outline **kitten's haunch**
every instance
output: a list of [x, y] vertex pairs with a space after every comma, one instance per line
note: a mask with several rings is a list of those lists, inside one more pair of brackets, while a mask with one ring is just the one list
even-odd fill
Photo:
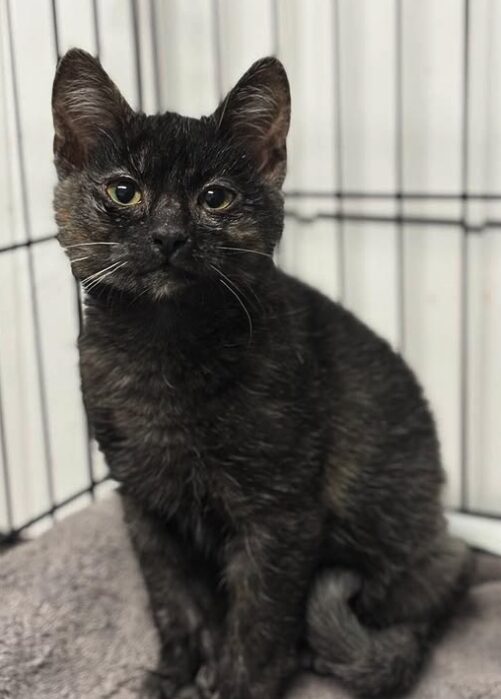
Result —
[[290, 103], [288, 80], [280, 62], [270, 57], [254, 64], [211, 116], [197, 120], [170, 113], [150, 117], [132, 110], [98, 62], [83, 51], [71, 50], [59, 63], [53, 88], [54, 152], [59, 181], [54, 201], [60, 241], [85, 292], [85, 323], [79, 342], [83, 394], [92, 428], [122, 493], [125, 517], [145, 579], [162, 646], [160, 666], [148, 676], [143, 695], [175, 698], [280, 699], [293, 675], [303, 667], [336, 676], [360, 696], [386, 697], [413, 684], [433, 634], [446, 619], [467, 583], [469, 557], [464, 545], [448, 537], [440, 502], [443, 476], [434, 421], [416, 379], [401, 357], [347, 310], [274, 267], [273, 254], [283, 230], [283, 196]]

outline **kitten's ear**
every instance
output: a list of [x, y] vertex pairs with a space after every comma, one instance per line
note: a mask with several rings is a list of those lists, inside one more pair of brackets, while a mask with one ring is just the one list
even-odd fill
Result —
[[65, 54], [58, 65], [53, 85], [52, 100], [52, 109], [55, 133], [54, 140], [54, 151], [56, 166], [64, 171], [74, 167], [79, 168], [85, 163], [87, 155], [97, 141], [102, 132], [116, 128], [133, 112], [98, 61], [83, 50], [73, 49]]
[[280, 187], [284, 179], [286, 171], [286, 141], [290, 120], [290, 93], [288, 80], [284, 67], [278, 59], [271, 57], [260, 60], [253, 64], [226, 97], [213, 115], [218, 129], [240, 145], [254, 160], [259, 171], [270, 184]]

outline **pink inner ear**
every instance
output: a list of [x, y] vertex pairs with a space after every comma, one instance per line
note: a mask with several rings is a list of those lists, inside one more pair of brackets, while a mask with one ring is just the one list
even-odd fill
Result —
[[62, 160], [77, 167], [81, 166], [85, 162], [86, 151], [83, 140], [77, 138], [71, 126], [66, 120], [64, 115], [59, 114], [56, 108], [54, 112], [55, 132], [53, 144], [53, 150], [57, 160]]
[[[269, 130], [267, 134], [262, 133], [263, 139], [254, 143], [256, 150], [256, 158], [259, 162], [258, 171], [267, 179], [272, 183], [280, 185], [285, 176], [286, 170], [286, 160], [287, 156], [286, 145], [286, 136], [288, 129], [288, 113], [285, 115], [279, 112], [274, 119], [267, 124]], [[252, 145], [252, 139], [249, 139], [249, 145]]]
[[262, 152], [262, 162], [259, 168], [259, 173], [268, 174], [273, 179], [280, 173], [281, 168], [285, 169], [286, 153], [285, 143], [281, 146], [277, 145], [273, 146], [271, 145]]

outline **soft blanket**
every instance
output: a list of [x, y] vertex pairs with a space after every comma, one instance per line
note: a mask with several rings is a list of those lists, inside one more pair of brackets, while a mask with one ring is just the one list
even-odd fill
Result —
[[[81, 699], [129, 698], [141, 696], [140, 688], [146, 670], [155, 668], [159, 642], [149, 612], [146, 592], [123, 525], [119, 497], [114, 495], [66, 519], [40, 538], [17, 546], [0, 557], [0, 697], [20, 699], [58, 699], [63, 697]], [[444, 637], [433, 651], [419, 683], [411, 693], [408, 699], [501, 699], [501, 559], [478, 554], [475, 584]], [[288, 699], [348, 699], [349, 695], [333, 680], [303, 676], [292, 687]]]

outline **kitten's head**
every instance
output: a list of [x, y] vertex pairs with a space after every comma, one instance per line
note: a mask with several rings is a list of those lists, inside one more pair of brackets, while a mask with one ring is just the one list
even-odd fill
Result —
[[271, 57], [260, 60], [251, 67], [211, 116], [198, 120], [171, 113], [150, 117], [132, 110], [96, 59], [76, 48], [65, 55], [58, 66], [53, 88], [54, 152], [59, 181], [55, 195], [55, 209], [59, 232], [58, 238], [70, 258], [74, 275], [88, 287], [105, 284], [121, 291], [158, 300], [178, 290], [210, 278], [232, 280], [255, 276], [272, 263], [271, 256], [283, 228], [283, 203], [281, 188], [286, 168], [286, 139], [290, 115], [290, 96], [287, 78], [281, 62]]

